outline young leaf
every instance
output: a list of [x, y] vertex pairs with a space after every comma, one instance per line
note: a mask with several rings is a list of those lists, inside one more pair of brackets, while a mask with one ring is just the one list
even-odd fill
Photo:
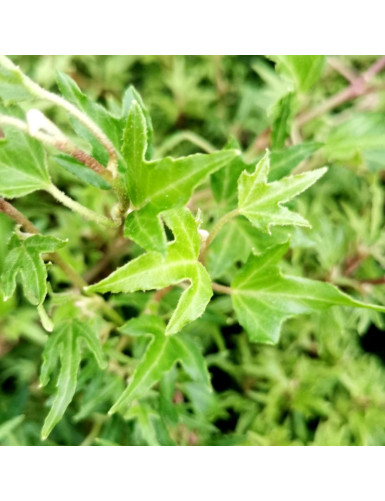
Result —
[[[134, 211], [128, 215], [125, 227], [125, 236], [129, 237], [147, 250], [164, 252], [166, 247], [166, 241], [163, 227], [158, 216], [163, 212], [173, 208], [180, 207], [187, 203], [193, 191], [207, 176], [223, 167], [239, 153], [233, 150], [226, 150], [206, 155], [198, 154], [178, 159], [167, 157], [157, 161], [146, 161], [145, 156], [147, 149], [148, 134], [146, 120], [141, 107], [136, 101], [132, 101], [123, 137], [123, 153], [127, 166], [126, 182]], [[147, 226], [152, 219], [154, 222], [148, 232]]]
[[45, 420], [42, 431], [42, 440], [46, 439], [56, 424], [60, 421], [72, 399], [76, 389], [77, 379], [77, 375], [82, 357], [81, 354], [81, 344], [85, 344], [94, 357], [100, 368], [104, 369], [108, 365], [105, 361], [101, 347], [96, 334], [88, 324], [73, 318], [60, 324], [49, 338], [45, 346], [43, 354], [43, 362], [40, 377], [40, 383], [42, 387], [47, 385], [60, 358], [60, 370], [56, 386], [57, 390], [52, 406]]
[[50, 179], [47, 168], [45, 158], [44, 151], [40, 143], [14, 127], [2, 126], [5, 133], [5, 140], [0, 140], [0, 195], [8, 198], [21, 197], [34, 191], [47, 188], [50, 184]]
[[42, 254], [52, 252], [64, 246], [67, 242], [51, 236], [35, 235], [25, 238], [20, 238], [14, 233], [9, 243], [9, 251], [5, 259], [3, 271], [1, 277], [2, 288], [4, 295], [4, 300], [12, 296], [15, 290], [17, 278], [19, 279], [23, 288], [25, 297], [34, 305], [40, 305], [44, 300], [47, 293], [47, 275], [46, 266], [42, 258]]
[[232, 299], [235, 311], [240, 323], [247, 332], [251, 341], [272, 344], [278, 342], [282, 324], [285, 320], [296, 315], [324, 309], [334, 305], [365, 308], [385, 313], [385, 307], [361, 302], [352, 298], [329, 283], [291, 276], [283, 275], [278, 267], [278, 263], [287, 250], [288, 244], [267, 251], [263, 254], [250, 257], [246, 264], [235, 277], [232, 283]]
[[280, 225], [284, 226], [289, 225], [310, 226], [307, 220], [300, 215], [291, 211], [281, 204], [287, 202], [304, 191], [317, 181], [327, 170], [327, 168], [323, 168], [297, 175], [283, 178], [279, 181], [267, 183], [267, 179], [270, 167], [269, 152], [258, 162], [254, 173], [243, 172], [238, 182], [238, 208], [240, 213], [248, 218], [251, 223], [261, 231], [269, 233], [271, 225]]
[[277, 63], [277, 69], [290, 77], [293, 81], [297, 89], [301, 92], [306, 92], [315, 84], [322, 74], [325, 62], [325, 56], [321, 55], [278, 55], [270, 57]]
[[166, 335], [175, 334], [181, 330], [183, 326], [199, 317], [204, 311], [212, 295], [211, 283], [210, 278], [205, 268], [198, 261], [200, 241], [197, 229], [197, 224], [188, 209], [181, 208], [164, 213], [163, 217], [174, 234], [175, 240], [168, 244], [166, 255], [153, 251], [142, 255], [126, 264], [98, 283], [86, 288], [87, 290], [95, 292], [132, 292], [140, 290], [160, 289], [187, 280], [191, 282], [190, 286], [183, 292], [167, 326]]
[[165, 331], [165, 325], [159, 317], [153, 316], [143, 316], [129, 321], [118, 330], [131, 336], [151, 335], [152, 339], [149, 344], [144, 355], [131, 378], [128, 386], [118, 400], [110, 410], [110, 414], [126, 408], [135, 400], [143, 397], [154, 384], [160, 381], [164, 373], [169, 371], [179, 361], [185, 370], [192, 379], [210, 387], [209, 377], [204, 359], [194, 343], [182, 336], [166, 336]]

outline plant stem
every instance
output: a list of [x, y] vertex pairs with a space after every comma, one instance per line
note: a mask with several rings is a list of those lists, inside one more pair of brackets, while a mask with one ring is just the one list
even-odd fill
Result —
[[[12, 205], [4, 199], [0, 197], [0, 212], [2, 212], [19, 224], [29, 233], [34, 234], [38, 234], [40, 233], [36, 226]], [[57, 251], [52, 253], [47, 253], [46, 256], [53, 262], [62, 269], [65, 274], [72, 283], [81, 290], [89, 284], [61, 257], [61, 256]], [[118, 326], [124, 324], [124, 319], [100, 296], [101, 302], [101, 308], [104, 314], [114, 322]], [[83, 293], [89, 296], [98, 295], [94, 293]]]
[[5, 56], [0, 56], [0, 64], [9, 70], [17, 73], [20, 77], [25, 88], [34, 96], [48, 101], [62, 108], [74, 117], [86, 127], [104, 147], [109, 155], [109, 159], [107, 169], [111, 171], [113, 177], [117, 177], [117, 153], [114, 146], [97, 124], [96, 124], [84, 113], [71, 103], [62, 97], [46, 90], [33, 81], [20, 70], [10, 59]]
[[211, 283], [212, 289], [216, 292], [231, 295], [232, 291], [230, 287], [220, 284], [213, 282]]
[[216, 151], [215, 147], [210, 143], [206, 140], [197, 134], [191, 131], [186, 130], [175, 134], [166, 141], [163, 144], [157, 151], [157, 157], [161, 157], [171, 150], [177, 145], [184, 141], [188, 141], [197, 146], [207, 153], [211, 153]]
[[371, 79], [385, 67], [385, 55], [379, 59], [365, 72], [354, 80], [348, 87], [326, 100], [318, 106], [311, 110], [300, 115], [299, 116], [296, 121], [300, 127], [309, 121], [339, 106], [345, 102], [363, 95], [371, 89], [368, 84]]
[[113, 221], [105, 216], [100, 215], [78, 203], [56, 187], [54, 184], [50, 184], [45, 190], [53, 196], [57, 200], [65, 206], [74, 211], [78, 213], [87, 220], [95, 222], [111, 228], [115, 228], [119, 226], [119, 222]]
[[235, 209], [230, 212], [226, 214], [221, 218], [217, 222], [212, 229], [202, 249], [200, 259], [203, 264], [205, 261], [206, 255], [208, 248], [212, 242], [216, 237], [223, 226], [235, 217], [239, 215], [239, 210]]
[[16, 128], [36, 139], [45, 145], [53, 147], [73, 157], [87, 167], [91, 169], [111, 183], [113, 179], [111, 172], [109, 171], [94, 158], [79, 148], [71, 142], [71, 140], [61, 133], [60, 136], [53, 136], [40, 131], [35, 131], [32, 135], [30, 128], [26, 122], [11, 116], [0, 114], [0, 126], [11, 126]]
[[[377, 90], [376, 88], [369, 85], [369, 81], [378, 73], [385, 68], [385, 56], [382, 56], [365, 72], [353, 80], [348, 87], [326, 100], [318, 106], [306, 112], [301, 113], [295, 121], [297, 126], [299, 127], [348, 101]], [[252, 153], [264, 150], [270, 144], [270, 128], [267, 128], [257, 136], [249, 148], [246, 156], [251, 156]]]

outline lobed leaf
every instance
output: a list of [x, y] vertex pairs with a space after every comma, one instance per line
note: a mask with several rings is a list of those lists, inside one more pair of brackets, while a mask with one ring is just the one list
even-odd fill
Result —
[[[197, 154], [177, 159], [167, 157], [157, 161], [147, 161], [145, 157], [148, 143], [148, 135], [146, 119], [139, 103], [132, 101], [124, 131], [122, 152], [127, 165], [126, 182], [134, 211], [128, 215], [125, 227], [125, 236], [129, 237], [147, 250], [152, 250], [162, 252], [166, 251], [166, 241], [163, 227], [160, 221], [159, 216], [162, 212], [185, 205], [188, 201], [193, 191], [207, 176], [223, 167], [239, 153], [233, 150], [225, 150], [206, 155], [202, 154]], [[146, 230], [146, 225], [151, 220], [155, 221], [151, 227], [151, 235]]]
[[270, 233], [270, 227], [274, 225], [286, 226], [287, 225], [310, 226], [307, 220], [300, 215], [291, 211], [282, 205], [295, 197], [307, 189], [326, 173], [327, 168], [321, 168], [313, 171], [287, 177], [271, 183], [267, 183], [268, 174], [270, 169], [269, 152], [259, 161], [253, 174], [243, 172], [238, 181], [238, 207], [240, 214], [245, 215], [253, 225], [261, 231]]
[[167, 372], [178, 362], [182, 364], [185, 370], [192, 379], [210, 387], [209, 377], [203, 356], [193, 342], [181, 336], [170, 337], [165, 334], [165, 325], [159, 317], [147, 315], [130, 320], [119, 329], [123, 333], [133, 336], [151, 335], [152, 339], [149, 344], [126, 389], [111, 409], [110, 414], [126, 408], [131, 405], [134, 400], [144, 397], [150, 388], [162, 378], [163, 374]]
[[50, 184], [50, 179], [47, 168], [44, 151], [40, 143], [16, 128], [8, 126], [2, 126], [5, 133], [5, 140], [0, 140], [0, 195], [9, 198], [21, 197], [37, 190], [46, 189]]
[[101, 369], [106, 368], [107, 365], [104, 358], [100, 344], [95, 333], [88, 324], [73, 318], [60, 324], [49, 338], [45, 346], [43, 354], [43, 362], [40, 377], [40, 383], [42, 387], [48, 384], [50, 377], [60, 359], [60, 367], [59, 374], [56, 385], [57, 389], [55, 397], [51, 408], [45, 420], [42, 430], [42, 440], [46, 439], [53, 429], [63, 416], [75, 393], [77, 382], [77, 376], [82, 357], [81, 352], [81, 343], [85, 344], [94, 357]]
[[200, 241], [197, 229], [197, 224], [188, 209], [181, 208], [170, 211], [164, 214], [164, 219], [174, 234], [175, 240], [167, 244], [167, 251], [165, 255], [156, 251], [152, 251], [142, 255], [126, 264], [98, 283], [86, 288], [90, 292], [134, 292], [140, 290], [146, 290], [159, 289], [180, 283], [186, 280], [190, 281], [190, 286], [182, 293], [177, 306], [170, 319], [166, 331], [167, 335], [175, 334], [181, 330], [183, 326], [199, 317], [204, 311], [212, 295], [211, 283], [210, 278], [205, 268], [198, 261], [200, 245]]
[[3, 271], [1, 277], [1, 282], [5, 300], [13, 295], [16, 287], [17, 278], [19, 279], [23, 288], [24, 294], [28, 301], [35, 305], [42, 304], [47, 293], [47, 274], [46, 267], [41, 254], [52, 252], [64, 246], [67, 242], [51, 236], [35, 235], [25, 238], [20, 238], [14, 233], [9, 243], [9, 251], [5, 259]]
[[334, 305], [364, 308], [385, 313], [385, 306], [367, 304], [352, 298], [329, 283], [291, 276], [283, 275], [278, 266], [279, 261], [288, 249], [288, 245], [284, 244], [257, 256], [250, 256], [246, 264], [234, 278], [231, 286], [233, 306], [240, 323], [247, 332], [251, 341], [272, 344], [277, 343], [283, 322], [292, 316], [328, 308]]

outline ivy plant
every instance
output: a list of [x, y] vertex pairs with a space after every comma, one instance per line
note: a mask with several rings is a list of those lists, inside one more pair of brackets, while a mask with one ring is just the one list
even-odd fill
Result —
[[[35, 308], [41, 326], [47, 333], [38, 335], [41, 361], [38, 395], [45, 401], [46, 417], [41, 429], [41, 438], [54, 441], [73, 423], [83, 419], [92, 419], [92, 430], [86, 442], [108, 445], [119, 443], [120, 429], [130, 430], [130, 443], [171, 444], [184, 442], [181, 431], [199, 429], [202, 437], [209, 432], [212, 425], [203, 422], [208, 412], [218, 413], [208, 368], [212, 364], [230, 368], [230, 359], [205, 356], [209, 336], [221, 347], [220, 325], [239, 325], [248, 347], [279, 344], [287, 322], [335, 311], [354, 316], [357, 309], [370, 316], [385, 312], [380, 298], [350, 283], [313, 273], [297, 262], [298, 249], [309, 247], [317, 251], [318, 225], [333, 225], [325, 210], [318, 222], [306, 200], [335, 183], [335, 174], [312, 160], [324, 143], [315, 140], [291, 142], [294, 121], [301, 98], [321, 77], [325, 64], [324, 56], [271, 56], [264, 64], [275, 65], [275, 95], [271, 113], [271, 149], [244, 149], [234, 137], [217, 150], [193, 133], [172, 138], [176, 146], [186, 139], [195, 144], [195, 150], [184, 156], [167, 156], [168, 143], [155, 147], [157, 134], [144, 100], [132, 85], [123, 93], [122, 102], [101, 103], [84, 93], [69, 75], [58, 72], [56, 93], [39, 86], [6, 56], [0, 56], [0, 210], [15, 224], [6, 226], [0, 287], [9, 318]], [[351, 137], [342, 125], [326, 137], [326, 161], [348, 156]], [[22, 418], [12, 417], [1, 429], [3, 433], [22, 422]], [[189, 401], [192, 407], [177, 413], [178, 401]], [[380, 146], [373, 142], [373, 151], [365, 149], [373, 162]], [[369, 237], [374, 241], [379, 230], [374, 219]], [[318, 259], [332, 259], [332, 249]], [[346, 208], [345, 217], [354, 220], [355, 215]], [[192, 431], [186, 442], [195, 440]]]

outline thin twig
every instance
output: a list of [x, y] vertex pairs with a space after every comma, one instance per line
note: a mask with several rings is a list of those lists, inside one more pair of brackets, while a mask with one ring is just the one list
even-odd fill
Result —
[[[369, 85], [369, 81], [385, 67], [385, 56], [381, 56], [366, 72], [354, 79], [349, 86], [326, 100], [318, 106], [306, 112], [301, 113], [297, 118], [295, 124], [299, 127], [348, 101], [364, 95], [377, 91], [377, 88]], [[270, 137], [271, 129], [267, 128], [259, 134], [252, 144], [249, 149], [249, 153], [261, 151], [268, 147], [270, 142]]]

